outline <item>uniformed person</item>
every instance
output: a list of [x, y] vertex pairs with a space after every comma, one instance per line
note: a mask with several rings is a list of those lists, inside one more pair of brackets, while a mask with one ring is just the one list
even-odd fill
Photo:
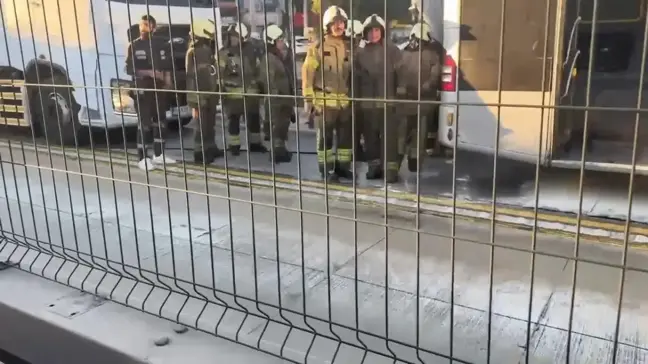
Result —
[[216, 29], [214, 23], [207, 19], [195, 19], [191, 26], [191, 43], [187, 51], [185, 64], [187, 75], [187, 91], [205, 91], [187, 94], [187, 103], [192, 109], [193, 118], [197, 124], [194, 134], [194, 162], [199, 163], [211, 164], [216, 158], [222, 157], [224, 153], [216, 144], [215, 129], [216, 106], [219, 100], [219, 96], [210, 92], [218, 91], [215, 56], [216, 49], [215, 40]]
[[278, 25], [269, 25], [264, 31], [262, 37], [267, 42], [267, 51], [260, 64], [260, 72], [259, 83], [269, 96], [266, 103], [267, 108], [266, 112], [269, 124], [272, 129], [272, 153], [271, 157], [275, 163], [291, 162], [292, 155], [287, 149], [286, 144], [290, 123], [295, 120], [294, 109], [294, 99], [287, 97], [273, 97], [271, 95], [294, 96], [293, 78], [293, 68], [283, 30]]
[[[373, 14], [367, 18], [363, 24], [363, 33], [366, 45], [358, 51], [357, 62], [359, 70], [358, 74], [361, 98], [394, 100], [396, 93], [396, 68], [400, 61], [401, 51], [386, 35], [385, 21], [379, 15]], [[366, 175], [367, 179], [380, 179], [385, 178], [389, 184], [398, 181], [398, 173], [402, 157], [399, 158], [398, 141], [399, 120], [396, 118], [395, 107], [393, 103], [362, 101], [359, 105], [364, 118], [365, 153], [369, 168]]]
[[223, 96], [223, 108], [228, 118], [228, 150], [234, 155], [239, 155], [241, 147], [240, 130], [240, 118], [247, 115], [246, 125], [248, 132], [248, 151], [253, 152], [268, 152], [262, 143], [261, 128], [260, 103], [259, 97], [245, 96], [245, 94], [258, 94], [260, 91], [258, 85], [260, 59], [257, 47], [249, 41], [249, 29], [244, 23], [231, 24], [226, 31], [224, 48], [218, 52], [219, 75], [221, 79], [219, 85], [223, 87], [223, 91], [231, 94]]
[[[317, 154], [319, 169], [323, 177], [330, 181], [337, 181], [340, 177], [353, 179], [352, 164], [352, 148], [353, 144], [349, 97], [350, 89], [350, 51], [345, 35], [346, 22], [348, 18], [344, 10], [337, 6], [331, 6], [323, 13], [322, 22], [325, 32], [321, 40], [309, 46], [302, 69], [302, 92], [306, 100], [307, 110], [311, 103], [315, 110], [315, 116], [317, 128]], [[337, 139], [337, 149], [335, 154], [333, 149], [334, 131]]]
[[[163, 89], [170, 86], [170, 75], [173, 70], [172, 55], [169, 42], [164, 38], [151, 36], [157, 23], [151, 15], [143, 15], [140, 21], [139, 28], [140, 36], [129, 44], [128, 48], [125, 68], [127, 74], [133, 77], [137, 90], [130, 93], [135, 101], [139, 120], [138, 129], [138, 156], [139, 160], [138, 167], [144, 170], [151, 170], [160, 165], [175, 163], [176, 161], [164, 155], [164, 141], [166, 128], [167, 92], [148, 91], [147, 89]], [[146, 145], [153, 142], [154, 156], [152, 160], [146, 150]]]
[[[428, 24], [420, 22], [414, 25], [410, 33], [410, 40], [402, 54], [402, 59], [398, 68], [397, 75], [398, 84], [397, 91], [398, 97], [410, 100], [419, 100], [419, 87], [421, 100], [434, 100], [438, 94], [442, 63], [431, 35], [431, 30]], [[419, 111], [416, 103], [408, 103], [398, 107], [403, 111], [407, 122], [402, 124], [403, 128], [399, 134], [399, 151], [408, 156], [408, 169], [412, 172], [417, 172], [426, 153], [427, 125], [427, 118], [438, 105], [422, 103]]]
[[[353, 125], [355, 126], [354, 135], [354, 145], [353, 149], [356, 157], [356, 161], [365, 161], [365, 151], [363, 147], [362, 142], [364, 128], [362, 110], [357, 104], [352, 109], [354, 117], [353, 118]], [[350, 48], [355, 55], [360, 48], [364, 47], [363, 30], [363, 23], [358, 20], [349, 20], [347, 23], [347, 27], [345, 32], [346, 36], [350, 42]], [[359, 80], [357, 77], [352, 86], [357, 90], [362, 86], [359, 84]], [[355, 97], [359, 97], [358, 92], [356, 90]], [[356, 75], [356, 69], [354, 69], [353, 75]]]
[[353, 42], [353, 49], [364, 47], [363, 32], [363, 23], [358, 20], [349, 20], [347, 23], [345, 33], [346, 37]]

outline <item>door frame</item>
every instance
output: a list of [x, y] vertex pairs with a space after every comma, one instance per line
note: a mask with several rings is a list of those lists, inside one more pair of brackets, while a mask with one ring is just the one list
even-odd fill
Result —
[[[564, 46], [565, 39], [567, 2], [570, 0], [556, 0], [556, 9], [557, 11], [555, 25], [553, 74], [551, 91], [552, 95], [553, 110], [546, 136], [546, 149], [544, 153], [544, 159], [540, 162], [544, 165], [550, 165], [554, 158], [556, 150], [560, 146], [557, 140], [557, 130], [559, 119], [560, 104], [563, 88], [562, 86], [567, 66], [568, 68], [569, 62], [563, 65], [565, 53]], [[573, 70], [569, 69], [570, 75]]]

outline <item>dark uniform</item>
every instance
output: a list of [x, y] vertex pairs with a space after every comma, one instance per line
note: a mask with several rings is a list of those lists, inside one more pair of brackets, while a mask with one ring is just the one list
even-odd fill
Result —
[[[187, 102], [190, 107], [199, 111], [196, 129], [194, 136], [194, 160], [198, 163], [212, 163], [214, 159], [222, 156], [223, 152], [217, 146], [215, 134], [215, 127], [216, 107], [220, 97], [215, 94], [189, 92], [187, 96]], [[197, 91], [214, 92], [218, 91], [215, 63], [215, 52], [214, 45], [210, 39], [194, 37], [186, 55], [187, 91]]]
[[220, 84], [224, 92], [233, 94], [223, 96], [223, 108], [228, 117], [228, 148], [234, 156], [240, 154], [241, 143], [240, 134], [240, 120], [242, 116], [247, 116], [246, 124], [248, 132], [248, 151], [253, 152], [267, 152], [266, 148], [262, 145], [261, 128], [260, 101], [259, 97], [243, 95], [251, 93], [256, 94], [261, 93], [257, 84], [259, 77], [258, 73], [260, 63], [258, 50], [254, 44], [244, 41], [240, 44], [231, 44], [231, 32], [227, 38], [226, 47], [220, 50], [218, 54]]
[[[367, 174], [367, 179], [382, 179], [385, 172], [388, 183], [395, 182], [398, 178], [398, 173], [402, 159], [398, 150], [398, 133], [400, 122], [395, 111], [395, 105], [392, 103], [364, 101], [359, 103], [364, 120], [365, 156], [369, 166]], [[396, 68], [400, 61], [401, 55], [401, 50], [389, 40], [385, 38], [385, 31], [381, 24], [376, 21], [367, 20], [365, 30], [365, 34], [372, 29], [377, 28], [381, 29], [383, 35], [380, 42], [376, 43], [367, 42], [358, 52], [357, 59], [359, 93], [361, 98], [378, 99], [394, 99], [396, 94]]]
[[[362, 86], [358, 77], [357, 56], [358, 51], [365, 45], [363, 38], [362, 27], [362, 23], [358, 21], [348, 21], [347, 24], [346, 35], [349, 42], [349, 47], [353, 53], [354, 68], [353, 70], [354, 82], [352, 86], [355, 92], [352, 96], [356, 98], [360, 97], [359, 93]], [[365, 161], [365, 148], [363, 148], [362, 141], [364, 131], [363, 114], [362, 108], [355, 102], [352, 108], [354, 130], [352, 130], [354, 135], [354, 144], [353, 149], [356, 161]], [[356, 27], [360, 29], [353, 29]]]
[[[138, 37], [128, 45], [126, 64], [126, 73], [133, 77], [137, 91], [133, 91], [131, 95], [135, 100], [139, 118], [138, 145], [138, 152], [140, 160], [148, 157], [145, 148], [146, 144], [153, 142], [155, 156], [162, 156], [166, 125], [166, 112], [168, 104], [167, 99], [168, 93], [142, 90], [140, 89], [162, 89], [168, 87], [168, 77], [159, 77], [160, 72], [167, 74], [173, 70], [171, 47], [167, 39], [153, 36], [149, 38]], [[158, 78], [151, 75], [143, 75], [141, 71], [153, 71], [158, 73]]]
[[[419, 86], [421, 94], [421, 100], [435, 100], [438, 94], [442, 63], [437, 47], [430, 41], [413, 38], [402, 54], [402, 59], [397, 71], [398, 88], [397, 92], [400, 98], [414, 101], [418, 100]], [[438, 105], [420, 103], [420, 115], [418, 112], [417, 103], [408, 103], [399, 106], [407, 121], [402, 127], [399, 137], [399, 151], [408, 156], [408, 169], [413, 172], [417, 171], [419, 166], [425, 155], [427, 134], [428, 116], [434, 114], [434, 110]], [[420, 63], [420, 80], [419, 77], [419, 61]], [[431, 39], [428, 33], [428, 38]]]
[[[354, 144], [353, 148], [356, 160], [357, 161], [366, 161], [365, 153], [365, 149], [362, 144], [362, 140], [364, 133], [364, 126], [363, 111], [359, 104], [356, 102], [352, 108], [353, 115], [354, 135]], [[363, 39], [354, 38], [350, 40], [350, 47], [354, 53], [354, 63], [353, 74], [354, 80], [352, 86], [354, 90], [353, 98], [359, 98], [362, 85], [360, 84], [361, 80], [359, 76], [359, 70], [357, 56], [359, 51], [364, 45]], [[365, 140], [365, 147], [366, 145], [366, 138]]]
[[[294, 88], [293, 66], [291, 62], [291, 57], [287, 54], [282, 54], [276, 47], [269, 45], [268, 51], [261, 61], [259, 83], [267, 94], [272, 95], [295, 95]], [[272, 128], [272, 138], [275, 162], [290, 162], [292, 155], [287, 151], [286, 144], [290, 124], [294, 119], [294, 99], [286, 97], [268, 97], [266, 103], [266, 109], [267, 121]]]

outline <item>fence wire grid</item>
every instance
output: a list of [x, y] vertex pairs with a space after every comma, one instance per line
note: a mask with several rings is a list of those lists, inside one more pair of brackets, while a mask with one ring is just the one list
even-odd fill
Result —
[[[319, 91], [330, 95], [305, 99], [302, 77], [307, 48], [318, 50], [320, 60], [331, 57], [320, 15], [302, 11], [312, 5], [291, 0], [236, 3], [214, 0], [0, 0], [4, 46], [0, 67], [1, 164], [3, 193], [0, 211], [0, 262], [110, 300], [246, 346], [293, 363], [505, 363], [588, 362], [641, 363], [647, 360], [645, 295], [639, 283], [646, 272], [643, 255], [632, 250], [633, 208], [633, 197], [646, 168], [641, 123], [646, 111], [643, 99], [648, 27], [645, 0], [617, 4], [604, 0], [460, 0], [366, 3], [361, 0], [322, 2], [321, 12], [336, 4], [362, 23], [375, 12], [387, 23], [382, 45], [390, 42], [390, 22], [428, 24], [435, 58], [412, 36], [383, 49], [383, 59], [372, 60], [382, 71], [379, 86], [371, 75], [356, 76], [360, 47], [347, 42], [348, 107], [308, 109], [315, 102], [341, 101], [324, 85]], [[190, 23], [200, 19], [215, 23], [215, 42], [226, 48], [227, 24], [245, 25], [253, 36], [237, 50], [250, 46], [265, 56], [273, 47], [259, 37], [274, 18], [281, 24], [292, 62], [281, 71], [291, 75], [291, 93], [228, 92], [216, 52], [212, 76], [220, 82], [218, 91], [186, 90]], [[587, 213], [584, 203], [586, 175], [604, 170], [627, 179], [627, 213], [618, 245], [603, 252], [580, 232]], [[125, 71], [129, 40], [135, 40], [141, 16], [149, 14], [157, 20], [157, 35], [170, 43], [172, 71], [164, 86], [138, 87]], [[567, 198], [579, 201], [573, 233], [568, 237], [543, 234], [539, 225], [540, 176], [548, 169], [562, 169], [578, 175], [578, 193]], [[529, 234], [499, 225], [500, 190], [529, 169], [534, 188]], [[144, 138], [138, 122], [142, 91], [155, 93], [159, 136], [152, 142], [163, 143], [165, 158], [155, 159], [155, 170], [142, 169], [137, 151]], [[480, 224], [462, 219], [461, 174], [478, 166], [490, 171], [489, 179], [478, 182], [487, 195]], [[293, 160], [275, 164], [277, 121], [273, 100], [290, 101], [294, 116], [286, 146]], [[351, 171], [334, 170], [339, 180], [320, 175], [318, 161], [328, 155], [316, 145], [334, 130], [337, 145], [326, 146], [339, 158], [349, 150]], [[216, 133], [216, 145], [225, 152], [211, 163], [195, 162], [196, 157], [208, 158], [194, 143], [206, 143], [204, 133], [195, 139], [196, 129]], [[448, 196], [438, 208], [428, 174], [440, 169], [451, 176]], [[193, 117], [186, 100], [193, 94], [213, 100], [214, 115]], [[417, 52], [419, 65], [385, 63], [396, 46], [398, 53]], [[389, 147], [398, 143], [398, 181], [389, 181]], [[231, 122], [232, 98], [242, 101], [241, 121]], [[334, 127], [317, 127], [331, 122], [326, 113], [349, 114]], [[378, 150], [377, 160], [363, 160], [359, 151], [362, 142], [364, 151]], [[241, 138], [240, 155], [232, 152], [232, 135]], [[268, 61], [253, 72], [268, 75], [272, 66]], [[246, 68], [250, 63], [242, 62], [241, 84], [248, 85]], [[459, 164], [462, 153], [472, 153], [467, 168]], [[366, 174], [378, 165], [381, 173], [371, 180]], [[309, 27], [319, 41], [304, 39]], [[321, 65], [315, 78], [329, 79]], [[274, 88], [269, 77], [256, 83]], [[426, 82], [421, 76], [433, 72], [438, 76]], [[417, 83], [412, 89], [409, 77], [417, 72]], [[415, 122], [407, 128], [407, 112]], [[305, 23], [294, 21], [302, 13]]]

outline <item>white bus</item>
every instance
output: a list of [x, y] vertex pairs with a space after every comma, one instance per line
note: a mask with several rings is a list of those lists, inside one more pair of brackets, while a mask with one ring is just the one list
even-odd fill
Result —
[[[639, 86], [646, 16], [646, 0], [505, 0], [503, 42], [499, 40], [502, 30], [502, 0], [443, 0], [441, 12], [435, 0], [413, 0], [414, 6], [423, 9], [433, 23], [439, 21], [443, 23], [442, 40], [447, 52], [442, 83], [441, 101], [448, 103], [439, 109], [439, 141], [447, 147], [492, 154], [499, 148], [498, 156], [533, 163], [539, 159], [542, 165], [563, 168], [580, 168], [585, 114], [582, 110], [553, 109], [556, 105], [586, 106], [591, 34], [594, 27], [595, 46], [588, 105], [599, 108], [588, 112], [588, 130], [585, 169], [627, 173], [631, 168], [636, 112], [601, 110], [600, 107], [617, 108], [635, 108], [644, 85]], [[648, 174], [648, 149], [643, 147], [648, 139], [648, 129], [641, 123], [638, 140], [637, 173]], [[503, 107], [474, 105], [484, 103], [510, 105]], [[599, 4], [593, 27], [594, 2]], [[503, 47], [500, 79], [500, 43]], [[499, 123], [499, 145], [495, 142]], [[647, 119], [644, 113], [640, 115], [642, 123]]]
[[[116, 88], [130, 80], [124, 69], [129, 38], [138, 36], [138, 23], [142, 15], [150, 13], [158, 22], [157, 36], [169, 36], [169, 41], [174, 43], [177, 89], [185, 90], [185, 54], [188, 43], [191, 19], [199, 17], [216, 20], [219, 44], [222, 38], [219, 8], [214, 8], [213, 0], [0, 0], [1, 19], [0, 38], [3, 45], [0, 51], [0, 124], [30, 127], [38, 134], [46, 132], [50, 143], [72, 145], [83, 140], [89, 133], [81, 128], [120, 128], [138, 125], [133, 101], [125, 90]], [[190, 109], [185, 105], [186, 95], [178, 93], [178, 102], [167, 111], [167, 120], [190, 119]], [[72, 87], [56, 87], [52, 85], [69, 85]]]

